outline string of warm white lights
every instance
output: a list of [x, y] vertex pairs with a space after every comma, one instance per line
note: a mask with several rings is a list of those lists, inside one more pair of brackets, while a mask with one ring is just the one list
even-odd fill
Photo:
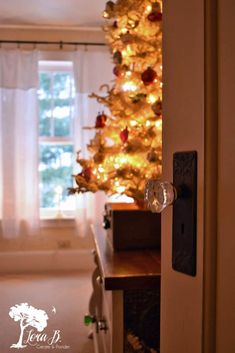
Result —
[[108, 194], [124, 194], [131, 197], [139, 204], [143, 204], [145, 179], [160, 177], [161, 171], [162, 149], [162, 1], [147, 0], [117, 0], [116, 2], [108, 1], [103, 15], [107, 22], [104, 27], [107, 40], [113, 54], [115, 84], [111, 87], [105, 85], [101, 88], [106, 90], [106, 95], [99, 96], [93, 93], [91, 97], [95, 98], [102, 104], [109, 108], [110, 114], [98, 114], [94, 127], [95, 135], [88, 145], [91, 159], [82, 159], [78, 153], [77, 161], [83, 169], [75, 178], [77, 184], [76, 188], [71, 188], [69, 193], [103, 190]]

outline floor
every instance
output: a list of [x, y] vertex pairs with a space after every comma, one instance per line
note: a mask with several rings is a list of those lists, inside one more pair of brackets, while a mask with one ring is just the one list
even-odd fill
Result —
[[[92, 340], [88, 338], [89, 328], [83, 325], [83, 316], [87, 311], [91, 289], [90, 273], [83, 272], [77, 273], [18, 275], [8, 275], [0, 276], [0, 353], [25, 352], [43, 352], [68, 353], [93, 353], [93, 344]], [[23, 332], [22, 341], [20, 338], [20, 332]], [[20, 328], [20, 321], [25, 328]]]

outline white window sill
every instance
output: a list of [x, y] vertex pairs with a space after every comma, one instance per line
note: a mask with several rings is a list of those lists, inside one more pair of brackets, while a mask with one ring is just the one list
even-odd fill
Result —
[[76, 223], [75, 222], [75, 218], [74, 211], [63, 211], [59, 212], [58, 210], [40, 209], [40, 224], [41, 228], [69, 228], [75, 228]]
[[76, 224], [75, 219], [41, 219], [40, 222], [40, 227], [43, 228], [75, 228], [76, 226]]

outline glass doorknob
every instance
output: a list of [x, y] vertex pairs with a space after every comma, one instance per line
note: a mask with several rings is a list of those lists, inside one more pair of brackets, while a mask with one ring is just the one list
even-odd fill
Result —
[[155, 213], [160, 213], [164, 210], [163, 209], [170, 205], [174, 204], [173, 203], [177, 198], [177, 193], [176, 189], [173, 185], [172, 183], [165, 181], [161, 181], [154, 179], [149, 179], [146, 184], [145, 187], [145, 200], [147, 204], [148, 209]]

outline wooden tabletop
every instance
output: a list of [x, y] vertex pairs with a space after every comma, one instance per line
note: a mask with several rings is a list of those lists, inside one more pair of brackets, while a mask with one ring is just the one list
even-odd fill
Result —
[[160, 250], [139, 250], [117, 251], [114, 252], [111, 246], [106, 239], [106, 231], [100, 226], [92, 226], [92, 230], [99, 264], [104, 283], [104, 288], [107, 290], [119, 290], [143, 288], [149, 289], [156, 288], [160, 281], [161, 271], [161, 267]]

